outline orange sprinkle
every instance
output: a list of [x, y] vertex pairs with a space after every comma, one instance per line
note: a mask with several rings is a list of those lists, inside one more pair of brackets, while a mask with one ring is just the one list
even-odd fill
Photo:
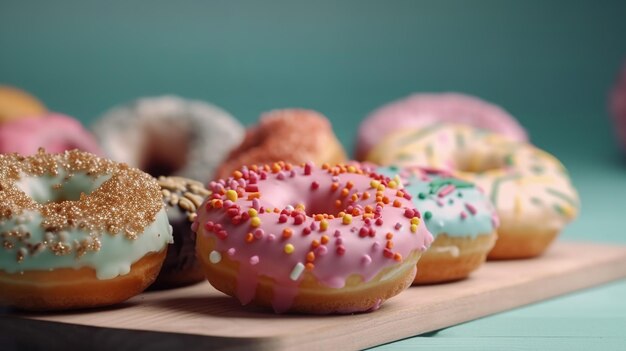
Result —
[[397, 198], [395, 201], [394, 199], [393, 206], [394, 207], [401, 207], [401, 204], [399, 200], [398, 202]]
[[286, 163], [284, 166], [285, 170], [289, 171], [292, 170], [293, 166], [289, 163]]
[[335, 201], [335, 206], [339, 208], [343, 207], [342, 206], [342, 201], [338, 199], [336, 200]]
[[327, 244], [329, 242], [330, 238], [326, 235], [322, 235], [321, 239], [321, 243], [323, 244]]
[[351, 200], [354, 202], [358, 201], [359, 197], [358, 194], [354, 193], [356, 194], [354, 194], [351, 196]]
[[315, 256], [314, 252], [310, 251], [307, 254], [306, 259], [308, 262], [312, 262], [315, 261]]
[[213, 207], [218, 209], [223, 207], [223, 203], [222, 200], [218, 199], [215, 199], [212, 201], [212, 205]]
[[247, 233], [245, 240], [248, 243], [250, 243], [254, 241], [254, 235], [251, 233]]
[[352, 211], [352, 215], [355, 216], [359, 216], [361, 214], [359, 209], [358, 208], [354, 208]]
[[400, 262], [402, 261], [402, 255], [399, 253], [395, 253], [393, 257], [394, 260]]
[[365, 200], [369, 199], [370, 195], [370, 193], [366, 192], [364, 192], [362, 196], [363, 199]]
[[346, 184], [346, 188], [348, 189], [352, 189], [354, 185], [354, 183], [350, 181], [349, 180]]
[[326, 170], [330, 168], [329, 164], [327, 163], [325, 163], [320, 167], [324, 170]]
[[391, 240], [393, 238], [393, 234], [389, 232], [389, 233], [386, 234], [386, 238], [387, 240]]
[[314, 248], [316, 248], [320, 246], [320, 242], [317, 240], [313, 240], [311, 243], [311, 247]]
[[374, 213], [365, 213], [364, 215], [363, 213], [363, 218], [374, 218]]
[[278, 173], [283, 168], [277, 163], [275, 163], [273, 164], [271, 169], [272, 173]]
[[255, 199], [257, 199], [261, 197], [261, 196], [260, 192], [252, 192], [254, 193], [249, 193], [247, 199], [250, 200], [257, 198]]
[[388, 204], [390, 201], [388, 197], [386, 196], [385, 195], [382, 199], [382, 201], [384, 204]]
[[280, 209], [278, 208], [274, 208], [273, 212], [276, 213], [280, 213]]
[[382, 196], [376, 196], [376, 202], [382, 202], [383, 199]]
[[335, 182], [331, 184], [331, 191], [335, 191], [339, 188], [339, 184]]
[[373, 209], [370, 205], [366, 205], [364, 209], [365, 213], [373, 213]]
[[258, 172], [258, 166], [255, 164], [249, 167], [252, 171], [257, 172]]
[[343, 197], [346, 197], [349, 193], [349, 189], [345, 188], [343, 190], [342, 188], [341, 195], [339, 196]]
[[314, 269], [315, 265], [313, 263], [309, 262], [310, 263], [305, 264], [305, 269], [308, 271], [312, 271]]
[[400, 197], [404, 197], [404, 195], [403, 191], [399, 190], [396, 192], [396, 196]]
[[233, 177], [238, 180], [239, 179], [243, 176], [243, 173], [241, 171], [237, 170], [233, 172]]
[[289, 228], [285, 228], [282, 233], [282, 237], [285, 238], [289, 238], [291, 237], [293, 233], [291, 229]]
[[394, 245], [392, 241], [390, 240], [389, 239], [386, 243], [386, 248], [391, 249], [392, 249]]
[[322, 214], [316, 214], [314, 217], [315, 220], [318, 221], [322, 221], [320, 220], [324, 219], [324, 215]]

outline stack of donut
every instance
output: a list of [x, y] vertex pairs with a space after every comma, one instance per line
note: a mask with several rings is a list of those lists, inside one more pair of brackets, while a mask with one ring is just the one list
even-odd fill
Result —
[[[381, 165], [428, 167], [443, 170], [456, 177], [476, 184], [492, 201], [501, 223], [497, 230], [498, 240], [489, 254], [489, 259], [508, 259], [533, 257], [542, 254], [567, 223], [576, 217], [579, 206], [578, 196], [563, 165], [553, 156], [525, 141], [525, 135], [514, 118], [492, 105], [474, 98], [445, 94], [441, 95], [414, 95], [377, 110], [362, 124], [359, 131], [360, 149], [365, 160]], [[448, 116], [448, 104], [454, 106], [454, 114]]]

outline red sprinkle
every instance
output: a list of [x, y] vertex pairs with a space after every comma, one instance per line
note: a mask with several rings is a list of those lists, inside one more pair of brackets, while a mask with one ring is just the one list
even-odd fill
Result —
[[225, 230], [219, 230], [221, 231], [217, 231], [215, 234], [219, 239], [223, 240], [227, 238], [228, 234]]
[[472, 205], [468, 203], [465, 203], [465, 206], [468, 211], [473, 215], [475, 215], [477, 211], [475, 207]]
[[342, 245], [338, 245], [336, 249], [336, 253], [339, 255], [344, 255], [346, 250], [344, 246]]
[[365, 237], [369, 235], [369, 231], [368, 228], [364, 227], [361, 227], [359, 231], [359, 236], [361, 237]]
[[383, 251], [383, 255], [387, 258], [393, 258], [394, 254], [393, 253], [389, 248], [385, 248]]
[[444, 197], [453, 192], [456, 188], [453, 184], [449, 184], [441, 190], [438, 194], [439, 197]]

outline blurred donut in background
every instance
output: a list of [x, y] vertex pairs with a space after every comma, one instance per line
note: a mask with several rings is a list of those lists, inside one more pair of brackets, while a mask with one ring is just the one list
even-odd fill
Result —
[[244, 141], [230, 153], [227, 159], [219, 167], [215, 176], [216, 179], [226, 178], [243, 166], [258, 166], [269, 165], [280, 161], [297, 165], [308, 162], [312, 162], [318, 165], [326, 163], [333, 165], [347, 160], [346, 154], [341, 144], [334, 133], [330, 121], [317, 111], [293, 108], [294, 109], [277, 109], [262, 114], [258, 123], [247, 129]]
[[6, 122], [26, 116], [31, 117], [39, 116], [45, 114], [47, 110], [43, 103], [30, 94], [18, 88], [5, 85], [0, 85], [0, 124]]
[[205, 182], [211, 178], [216, 168], [223, 160], [230, 150], [240, 143], [244, 134], [244, 128], [235, 118], [221, 108], [202, 101], [190, 100], [175, 96], [144, 97], [125, 105], [115, 107], [104, 114], [92, 128], [106, 155], [112, 159], [141, 169], [154, 176], [178, 176]]
[[22, 117], [13, 119], [4, 123], [0, 124], [0, 153], [18, 153], [25, 156], [36, 154], [41, 147], [49, 153], [60, 153], [69, 150], [76, 149], [98, 155], [102, 154], [101, 150], [92, 134], [84, 128], [79, 121], [71, 117], [62, 114], [54, 113], [48, 114]]
[[622, 149], [626, 151], [626, 63], [624, 63], [618, 76], [617, 81], [612, 91], [610, 99], [610, 108], [614, 123], [617, 137]]
[[525, 130], [516, 119], [501, 107], [473, 96], [457, 93], [417, 93], [387, 104], [379, 108], [366, 117], [359, 127], [355, 155], [358, 160], [364, 160], [372, 149], [376, 145], [387, 135], [393, 132], [408, 128], [413, 129], [423, 128], [435, 123], [444, 122], [463, 124], [496, 132], [516, 141], [527, 141], [528, 137]]

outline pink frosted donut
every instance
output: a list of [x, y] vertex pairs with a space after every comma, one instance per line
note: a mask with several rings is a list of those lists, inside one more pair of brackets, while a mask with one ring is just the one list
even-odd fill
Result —
[[95, 154], [101, 154], [100, 149], [93, 136], [87, 131], [82, 126], [78, 121], [70, 117], [59, 114], [50, 114], [41, 118], [20, 118], [0, 125], [0, 153], [18, 153], [24, 155], [31, 155], [36, 154], [39, 148], [43, 148], [49, 153], [59, 153], [68, 150], [77, 149]]
[[626, 64], [624, 64], [615, 86], [611, 95], [611, 110], [616, 128], [616, 132], [620, 143], [623, 149], [626, 149]]
[[415, 129], [437, 122], [450, 122], [470, 125], [475, 127], [487, 129], [506, 135], [517, 141], [524, 141], [528, 139], [526, 132], [516, 119], [503, 109], [498, 106], [472, 96], [456, 93], [439, 93], [421, 94], [417, 93], [403, 99], [386, 104], [369, 115], [359, 126], [356, 149], [356, 159], [361, 160], [366, 158], [370, 150], [385, 136], [392, 132], [408, 128]]
[[416, 273], [415, 265], [421, 255], [431, 244], [433, 237], [421, 222], [419, 213], [412, 205], [409, 194], [397, 188], [398, 184], [380, 175], [368, 172], [356, 165], [345, 165], [317, 168], [309, 164], [297, 168], [280, 162], [261, 169], [254, 167], [235, 172], [234, 177], [209, 184], [213, 193], [198, 211], [198, 216], [193, 226], [197, 232], [196, 253], [211, 284], [220, 291], [238, 298], [242, 304], [254, 303], [263, 306], [271, 306], [277, 312], [289, 311], [319, 314], [346, 313], [375, 310], [387, 299], [409, 287]]

